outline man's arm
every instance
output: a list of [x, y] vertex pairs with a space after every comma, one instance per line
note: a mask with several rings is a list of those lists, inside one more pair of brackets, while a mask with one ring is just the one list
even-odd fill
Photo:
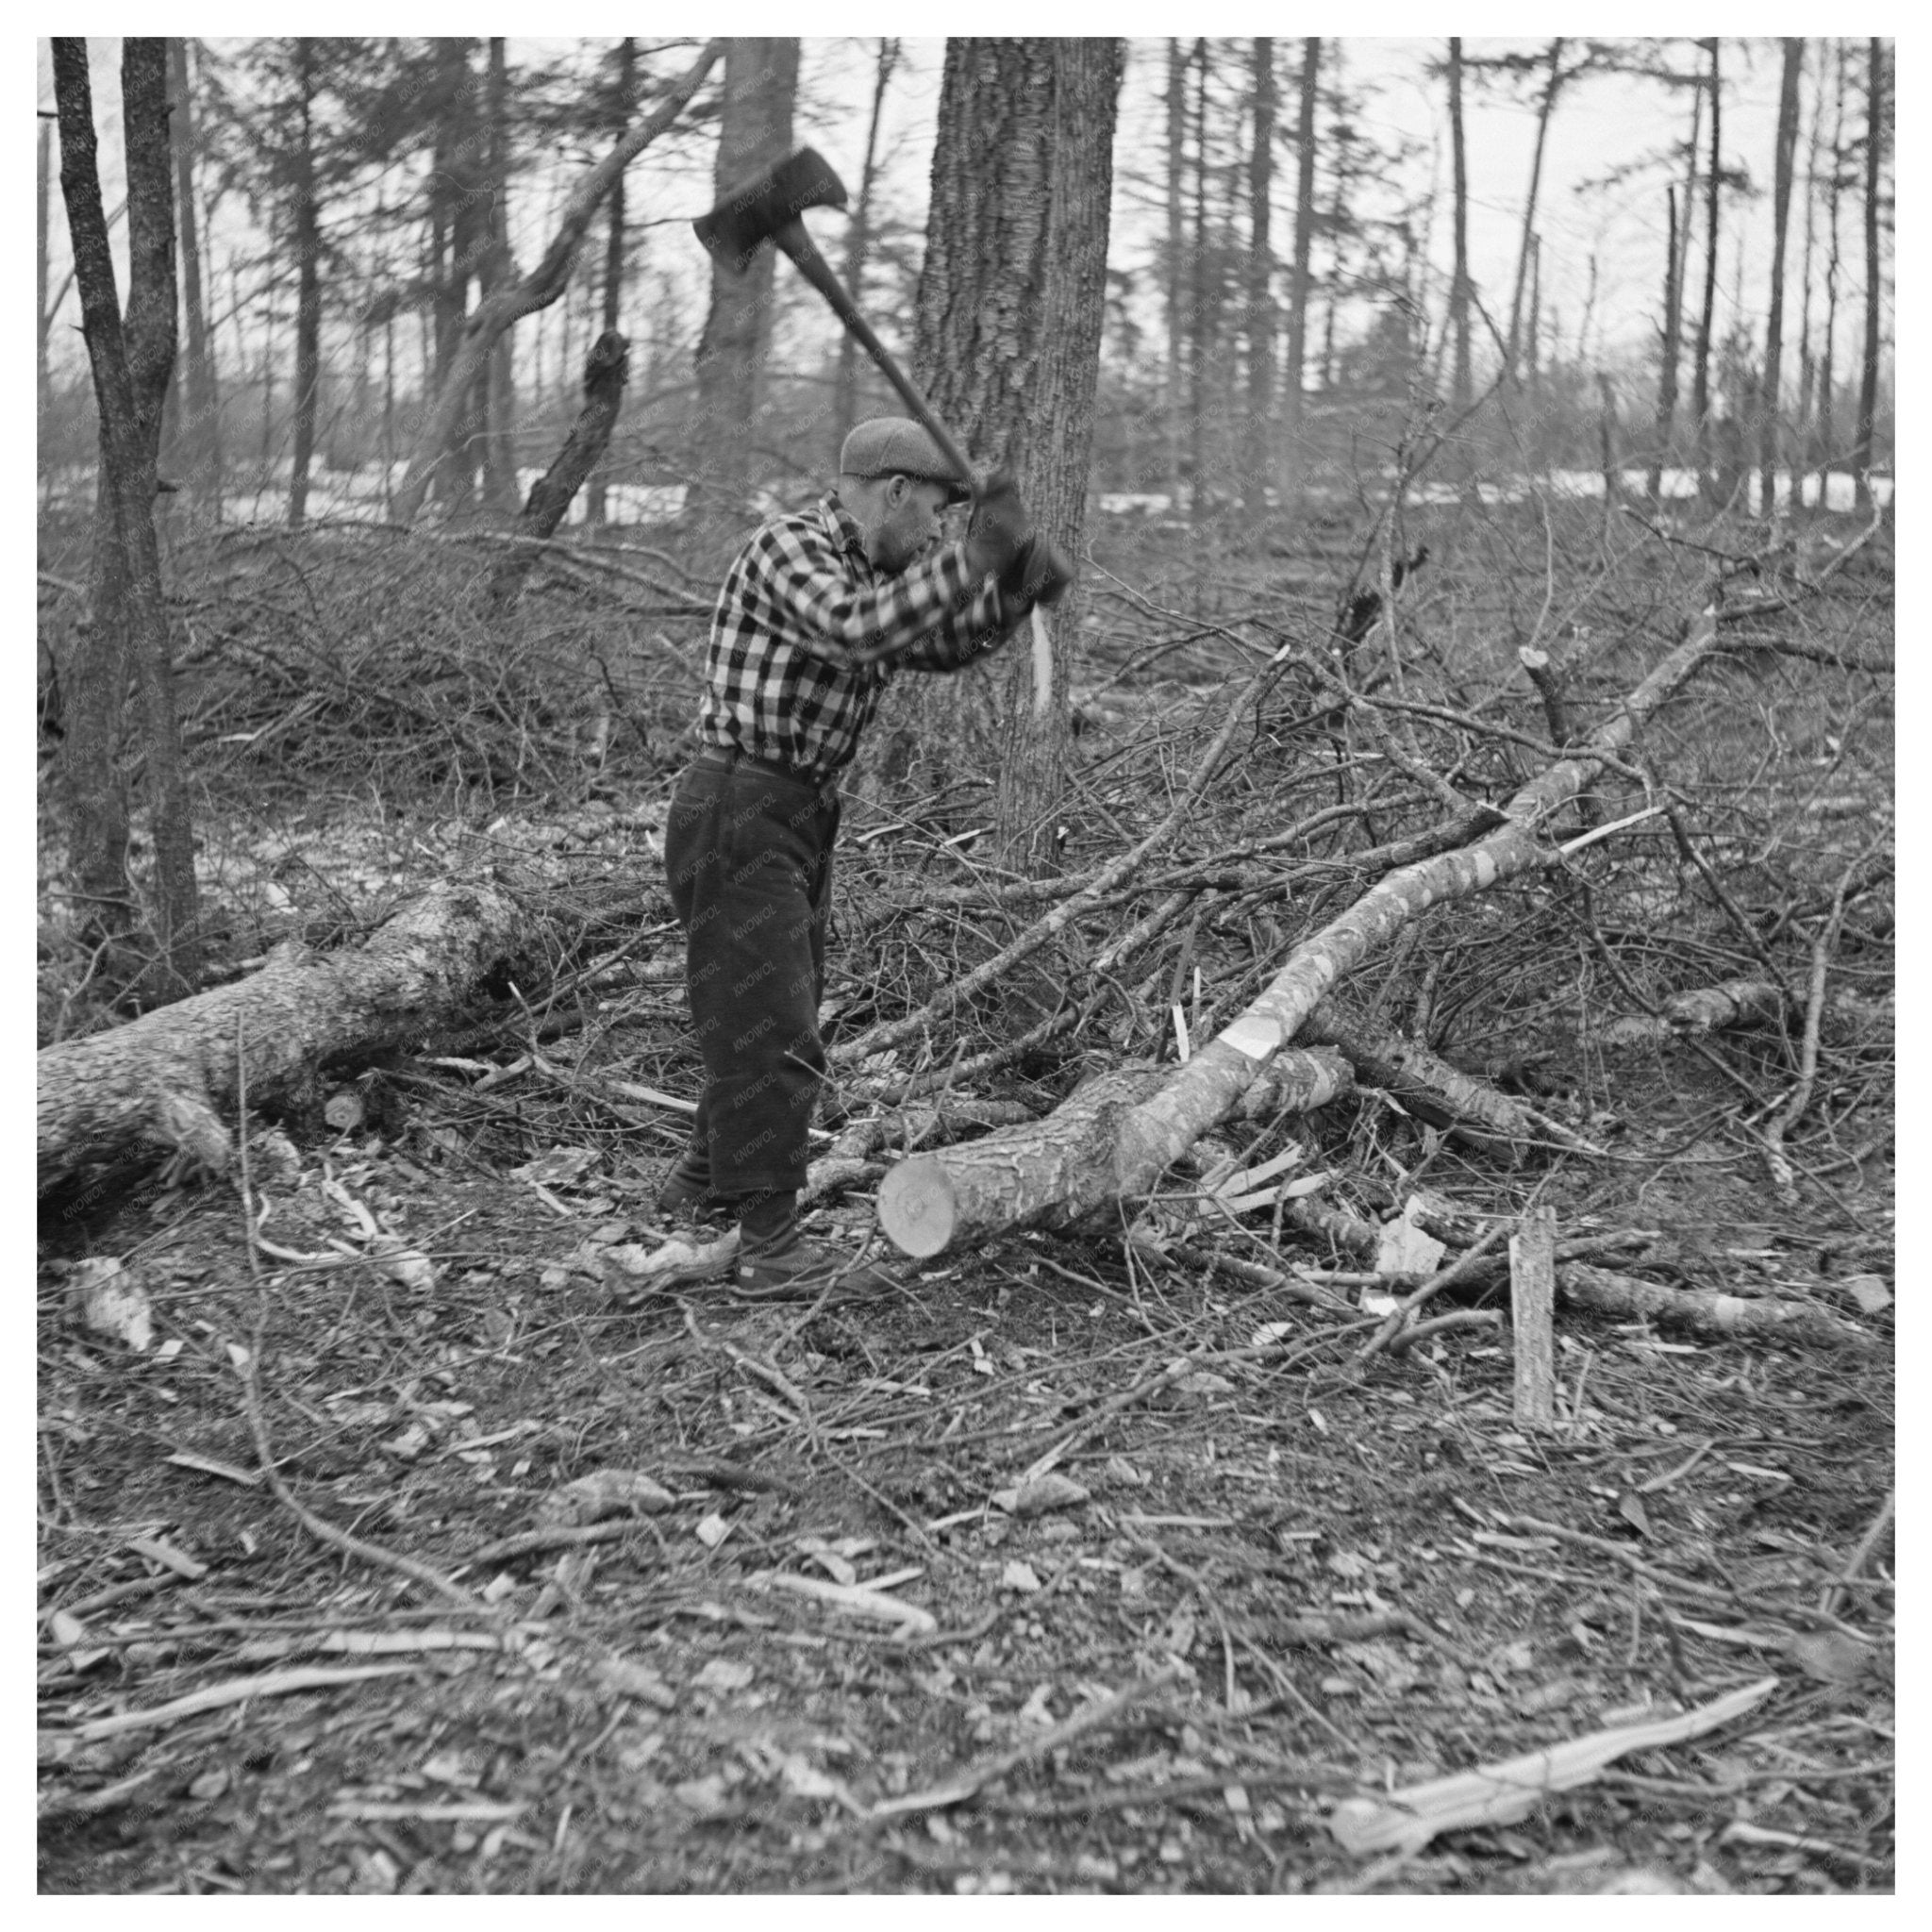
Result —
[[[997, 621], [997, 591], [991, 580], [974, 585], [963, 546], [955, 545], [892, 577], [870, 586], [855, 585], [837, 548], [815, 533], [778, 524], [764, 529], [745, 559], [745, 578], [739, 594], [749, 615], [762, 616], [808, 654], [841, 666], [955, 656], [963, 663], [967, 643]], [[951, 668], [936, 660], [928, 668]], [[773, 608], [760, 613], [761, 600]]]

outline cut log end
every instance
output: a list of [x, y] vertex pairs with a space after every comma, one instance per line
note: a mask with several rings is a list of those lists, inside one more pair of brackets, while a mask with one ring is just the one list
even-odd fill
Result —
[[905, 1255], [924, 1259], [943, 1252], [952, 1240], [958, 1220], [955, 1191], [942, 1165], [927, 1156], [906, 1159], [891, 1169], [881, 1184], [878, 1198], [878, 1219], [884, 1233]]

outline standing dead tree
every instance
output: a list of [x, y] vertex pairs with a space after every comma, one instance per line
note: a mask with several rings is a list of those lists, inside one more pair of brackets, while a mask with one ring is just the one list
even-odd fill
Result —
[[529, 275], [488, 296], [464, 323], [462, 337], [428, 414], [391, 508], [394, 521], [406, 525], [413, 522], [498, 338], [523, 317], [551, 305], [564, 291], [584, 235], [624, 167], [669, 127], [691, 99], [724, 52], [724, 41], [708, 41], [657, 109], [627, 134], [585, 175], [572, 194], [542, 258]]

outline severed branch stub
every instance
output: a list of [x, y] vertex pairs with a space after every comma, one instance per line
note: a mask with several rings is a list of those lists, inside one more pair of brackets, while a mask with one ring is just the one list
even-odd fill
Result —
[[1554, 1426], [1554, 1341], [1553, 1329], [1556, 1269], [1556, 1217], [1551, 1208], [1538, 1207], [1528, 1209], [1509, 1243], [1514, 1374], [1514, 1414], [1518, 1426], [1547, 1430]]

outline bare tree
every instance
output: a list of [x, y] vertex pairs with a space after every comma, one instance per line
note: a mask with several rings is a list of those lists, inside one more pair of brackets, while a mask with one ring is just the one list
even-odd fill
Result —
[[1187, 57], [1179, 38], [1167, 41], [1167, 84], [1165, 95], [1167, 247], [1165, 263], [1166, 352], [1163, 411], [1169, 492], [1176, 510], [1181, 503], [1181, 454], [1180, 428], [1183, 394], [1183, 356], [1186, 334], [1184, 305], [1184, 183]]
[[1782, 357], [1785, 262], [1805, 42], [1800, 36], [1784, 39], [1779, 113], [1775, 141], [1774, 206], [1774, 250], [1768, 307], [1765, 358], [1759, 406], [1760, 511], [1767, 519], [1774, 514], [1778, 440], [1780, 364]]
[[70, 841], [83, 930], [105, 946], [112, 977], [132, 961], [120, 946], [131, 924], [126, 865], [127, 807], [117, 759], [129, 672], [139, 675], [145, 708], [144, 777], [155, 861], [154, 909], [157, 986], [163, 999], [190, 991], [199, 972], [198, 909], [190, 811], [175, 707], [158, 547], [153, 515], [161, 415], [175, 351], [175, 247], [167, 109], [167, 51], [161, 39], [128, 38], [122, 46], [123, 117], [128, 184], [129, 295], [123, 317], [100, 190], [87, 47], [84, 39], [58, 37], [53, 44], [62, 186], [100, 425], [101, 460], [88, 624], [62, 683], [68, 716], [63, 762], [72, 815]]
[[[620, 168], [611, 184], [607, 202], [607, 231], [602, 287], [602, 328], [605, 336], [619, 332], [626, 253], [625, 172]], [[625, 35], [617, 47], [611, 130], [620, 135], [633, 110], [636, 81], [636, 38]], [[607, 485], [601, 467], [584, 484], [586, 522], [591, 525], [603, 525], [607, 516]]]
[[292, 530], [303, 527], [314, 441], [321, 372], [321, 237], [316, 183], [314, 111], [318, 86], [315, 42], [307, 37], [293, 40], [290, 72], [295, 139], [290, 159], [290, 203], [297, 274], [295, 385], [289, 520]]
[[1320, 37], [1304, 38], [1297, 128], [1297, 175], [1295, 228], [1290, 292], [1282, 430], [1283, 505], [1290, 508], [1297, 498], [1306, 465], [1301, 441], [1304, 414], [1303, 400], [1309, 286], [1309, 264], [1315, 224], [1316, 123], [1322, 47]]
[[1513, 381], [1517, 376], [1521, 353], [1524, 298], [1529, 280], [1541, 173], [1549, 126], [1559, 93], [1567, 77], [1561, 63], [1566, 41], [1559, 37], [1552, 40], [1547, 52], [1548, 74], [1539, 101], [1530, 180], [1525, 199], [1507, 340], [1506, 359], [1507, 376]]
[[[763, 400], [766, 362], [772, 332], [775, 250], [761, 249], [742, 275], [727, 263], [712, 262], [709, 307], [696, 356], [699, 438], [709, 477], [731, 496], [742, 496], [748, 483], [755, 427]], [[734, 39], [727, 42], [715, 180], [719, 200], [791, 151], [799, 59], [797, 39]]]
[[1272, 284], [1273, 258], [1270, 244], [1270, 211], [1275, 94], [1272, 39], [1256, 38], [1252, 46], [1253, 129], [1249, 169], [1250, 235], [1247, 286], [1247, 416], [1242, 491], [1250, 516], [1258, 517], [1266, 511], [1264, 485], [1269, 470], [1274, 348], [1274, 311]]
[[1706, 269], [1703, 301], [1694, 350], [1692, 408], [1696, 440], [1700, 492], [1707, 498], [1714, 491], [1715, 480], [1711, 462], [1710, 361], [1719, 266], [1721, 169], [1721, 83], [1719, 37], [1710, 37], [1704, 42], [1707, 53], [1710, 105], [1709, 162], [1706, 186]]
[[[488, 42], [485, 126], [489, 198], [477, 277], [480, 303], [487, 302], [515, 279], [515, 271], [508, 242], [508, 189], [510, 167], [509, 87], [505, 39], [491, 36]], [[482, 478], [484, 501], [494, 510], [514, 510], [518, 498], [514, 438], [515, 396], [510, 334], [507, 330], [496, 338], [478, 375], [478, 410], [484, 428]]]
[[[848, 231], [843, 268], [844, 284], [864, 310], [864, 282], [874, 237], [874, 203], [880, 163], [878, 149], [886, 93], [902, 54], [898, 39], [881, 38], [877, 49], [864, 157]], [[840, 447], [857, 418], [858, 345], [849, 333], [841, 331], [834, 421], [834, 451]]]
[[180, 415], [178, 464], [181, 481], [195, 501], [218, 519], [220, 513], [222, 452], [217, 383], [210, 333], [208, 323], [200, 229], [195, 203], [193, 171], [197, 149], [186, 39], [170, 39], [170, 124], [180, 228], [181, 289], [187, 333], [183, 405]]
[[1468, 235], [1468, 184], [1463, 107], [1463, 64], [1461, 38], [1450, 37], [1447, 67], [1453, 173], [1453, 263], [1448, 322], [1453, 346], [1452, 402], [1457, 411], [1468, 410], [1473, 398], [1470, 319], [1473, 291], [1469, 272]]
[[1875, 428], [1881, 338], [1881, 185], [1887, 118], [1887, 64], [1885, 42], [1874, 37], [1868, 42], [1867, 113], [1864, 209], [1865, 269], [1865, 325], [1855, 471], [1857, 504], [1864, 508], [1872, 502], [1871, 473], [1875, 456]]
[[1821, 510], [1828, 507], [1830, 475], [1835, 455], [1835, 342], [1841, 259], [1840, 219], [1840, 199], [1844, 187], [1844, 130], [1847, 81], [1844, 42], [1833, 42], [1835, 77], [1834, 125], [1827, 202], [1827, 254], [1825, 273], [1825, 312], [1819, 375], [1819, 442], [1818, 504]]

